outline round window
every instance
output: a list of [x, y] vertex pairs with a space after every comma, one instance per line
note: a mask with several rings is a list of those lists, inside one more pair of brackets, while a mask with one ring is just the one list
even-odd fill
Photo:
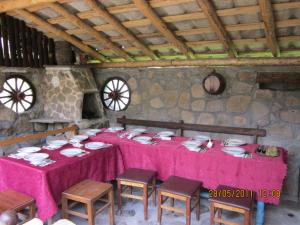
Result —
[[32, 107], [34, 103], [35, 99], [35, 94], [34, 89], [32, 85], [29, 81], [22, 77], [18, 76], [13, 76], [8, 78], [5, 82], [3, 86], [3, 90], [0, 94], [0, 101], [5, 107], [9, 108], [15, 112], [18, 113], [22, 113], [26, 111]]
[[102, 100], [105, 107], [113, 111], [120, 111], [125, 110], [128, 106], [130, 102], [130, 98], [131, 94], [130, 89], [127, 83], [124, 79], [114, 77], [116, 78], [111, 78], [107, 80], [103, 86], [102, 93]]

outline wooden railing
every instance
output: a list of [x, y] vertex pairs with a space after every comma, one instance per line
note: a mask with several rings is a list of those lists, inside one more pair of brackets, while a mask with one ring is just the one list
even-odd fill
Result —
[[71, 132], [75, 135], [78, 133], [78, 127], [75, 125], [72, 126], [60, 129], [53, 130], [44, 132], [36, 133], [23, 136], [19, 137], [16, 137], [0, 141], [0, 146], [12, 145], [21, 142], [23, 142], [35, 139], [39, 139], [47, 137], [51, 135], [62, 134], [62, 133]]
[[266, 136], [266, 130], [262, 129], [250, 128], [232, 127], [224, 126], [204, 125], [198, 124], [192, 124], [184, 123], [184, 121], [176, 122], [166, 122], [146, 120], [128, 119], [124, 116], [120, 118], [117, 118], [117, 122], [121, 124], [126, 130], [126, 125], [133, 125], [150, 127], [154, 127], [170, 129], [175, 129], [180, 130], [180, 135], [183, 136], [185, 130], [199, 131], [204, 132], [216, 133], [233, 134], [241, 135], [254, 136], [255, 138], [255, 143], [257, 143], [257, 138]]

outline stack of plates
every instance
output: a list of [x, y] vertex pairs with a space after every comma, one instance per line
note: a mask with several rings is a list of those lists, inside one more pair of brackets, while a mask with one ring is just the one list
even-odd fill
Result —
[[65, 140], [49, 140], [51, 141], [47, 141], [48, 146], [46, 146], [47, 148], [52, 149], [56, 149], [60, 148], [65, 145], [69, 143]]
[[193, 151], [197, 151], [197, 152], [201, 150], [200, 145], [201, 145], [201, 141], [191, 140], [190, 141], [186, 141], [181, 144], [184, 145], [188, 150]]
[[171, 131], [162, 131], [156, 134], [160, 137], [170, 137], [175, 135], [175, 133]]
[[98, 133], [101, 132], [101, 129], [87, 129], [86, 131], [85, 129], [85, 134], [89, 136], [94, 136]]
[[85, 152], [84, 151], [84, 150], [77, 148], [67, 148], [69, 149], [65, 149], [59, 152], [61, 153], [61, 154], [66, 156], [68, 157], [72, 157], [77, 156]]
[[31, 164], [36, 165], [42, 164], [44, 161], [45, 160], [49, 157], [49, 155], [45, 153], [33, 153], [31, 154], [30, 154], [24, 157], [24, 159], [30, 162]]
[[81, 142], [88, 139], [89, 137], [86, 135], [76, 135], [71, 138], [70, 143], [76, 143]]
[[106, 132], [112, 132], [113, 133], [124, 130], [124, 128], [122, 127], [111, 127], [107, 129], [106, 128]]
[[34, 153], [39, 151], [42, 149], [39, 147], [25, 147], [18, 149], [17, 152], [22, 153]]
[[229, 139], [224, 140], [223, 142], [223, 146], [240, 146], [246, 144], [246, 142], [242, 140], [238, 139], [229, 138]]
[[106, 144], [102, 142], [90, 142], [86, 144], [85, 143], [85, 148], [86, 148], [90, 150], [97, 150], [102, 148], [106, 146]]
[[246, 153], [244, 149], [239, 147], [225, 147], [221, 150], [224, 152], [233, 156], [238, 157], [245, 157], [245, 153]]
[[152, 144], [152, 137], [146, 136], [139, 136], [132, 139], [142, 144]]
[[203, 142], [211, 140], [212, 139], [208, 136], [204, 135], [196, 135], [193, 139], [197, 141], [199, 141]]
[[127, 134], [127, 138], [130, 139], [143, 133], [147, 130], [143, 128], [138, 128], [130, 130]]

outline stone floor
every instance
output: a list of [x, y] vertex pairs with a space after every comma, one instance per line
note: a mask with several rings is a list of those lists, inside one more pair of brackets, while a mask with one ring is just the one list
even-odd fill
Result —
[[[157, 225], [157, 208], [152, 204], [152, 200], [149, 199], [148, 220], [146, 221], [143, 220], [143, 206], [141, 201], [135, 200], [124, 200], [124, 204], [123, 208], [121, 212], [117, 210], [117, 206], [115, 206], [115, 217], [116, 225]], [[283, 201], [280, 206], [268, 205], [266, 209], [265, 221], [265, 225], [296, 225], [300, 224], [300, 208], [297, 208], [297, 204], [293, 202], [287, 201]], [[195, 211], [192, 215], [191, 225], [195, 224], [202, 225], [209, 225], [209, 218], [208, 199], [201, 199], [201, 212], [200, 221], [196, 221]], [[164, 211], [162, 218], [162, 225], [185, 225], [185, 220], [184, 216]], [[97, 215], [95, 220], [97, 225], [109, 225], [108, 216], [108, 212], [104, 210], [101, 214]], [[235, 222], [243, 223], [243, 217], [237, 214], [233, 213], [228, 213], [224, 212], [224, 217]], [[83, 219], [78, 218], [71, 216], [70, 219], [77, 225], [87, 225], [87, 222]], [[180, 207], [181, 202], [177, 202], [176, 205]], [[83, 207], [79, 207], [78, 210], [83, 211]], [[56, 215], [56, 219], [60, 218], [60, 215]]]

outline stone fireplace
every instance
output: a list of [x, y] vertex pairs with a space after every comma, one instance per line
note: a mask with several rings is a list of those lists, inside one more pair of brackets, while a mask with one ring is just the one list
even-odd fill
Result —
[[75, 123], [81, 128], [96, 127], [100, 127], [104, 126], [108, 123], [106, 119], [98, 89], [92, 73], [88, 68], [82, 68], [74, 66], [47, 66], [44, 79], [45, 83], [44, 98], [44, 112], [43, 117], [32, 120], [32, 122], [42, 124], [50, 124], [56, 128], [68, 124]]

